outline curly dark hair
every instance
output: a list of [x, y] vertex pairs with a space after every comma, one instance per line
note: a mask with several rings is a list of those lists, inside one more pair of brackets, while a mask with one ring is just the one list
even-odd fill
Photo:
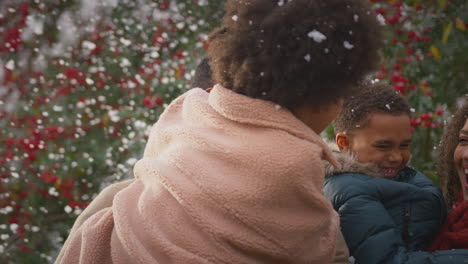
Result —
[[381, 27], [374, 14], [370, 9], [368, 0], [229, 0], [226, 4], [226, 12], [221, 26], [210, 33], [208, 53], [214, 80], [227, 88], [250, 97], [268, 100], [290, 109], [300, 105], [324, 105], [334, 102], [348, 94], [355, 84], [374, 69], [380, 60], [378, 52], [382, 44], [382, 36]]
[[458, 200], [458, 196], [462, 188], [454, 162], [454, 151], [458, 144], [458, 139], [459, 133], [468, 118], [468, 97], [465, 97], [463, 106], [456, 112], [446, 128], [440, 144], [438, 161], [437, 166], [437, 174], [441, 181], [441, 188], [448, 208], [452, 208], [453, 203]]
[[333, 122], [335, 133], [344, 132], [349, 132], [357, 128], [364, 128], [369, 120], [370, 114], [377, 113], [382, 113], [394, 115], [406, 115], [411, 116], [410, 106], [404, 97], [396, 91], [389, 84], [379, 82], [374, 84], [366, 81], [357, 86], [360, 87], [355, 94], [344, 99], [341, 111]]

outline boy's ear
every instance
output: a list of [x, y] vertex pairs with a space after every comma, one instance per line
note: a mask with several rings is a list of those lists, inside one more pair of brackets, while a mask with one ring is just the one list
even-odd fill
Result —
[[348, 151], [349, 149], [349, 137], [343, 132], [339, 132], [341, 133], [337, 133], [335, 139], [336, 144], [338, 147], [340, 151]]

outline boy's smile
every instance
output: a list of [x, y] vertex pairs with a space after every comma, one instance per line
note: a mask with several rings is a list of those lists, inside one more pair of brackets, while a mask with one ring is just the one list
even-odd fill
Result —
[[411, 131], [410, 118], [407, 114], [399, 115], [394, 115], [382, 113], [369, 114], [368, 122], [362, 128], [358, 128], [346, 133], [338, 133], [336, 137], [336, 142], [341, 151], [350, 151], [355, 153], [357, 160], [361, 162], [370, 162], [378, 165], [385, 177], [392, 178], [396, 176], [400, 170], [404, 168], [409, 161], [410, 157]]

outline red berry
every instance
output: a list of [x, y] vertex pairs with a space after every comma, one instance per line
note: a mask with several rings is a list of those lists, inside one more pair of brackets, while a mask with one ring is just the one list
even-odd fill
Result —
[[388, 24], [393, 25], [397, 23], [398, 23], [398, 22], [400, 18], [399, 16], [394, 16], [390, 17], [387, 17], [386, 20]]
[[155, 100], [154, 101], [156, 105], [161, 106], [164, 102], [163, 98], [159, 96], [156, 96]]
[[151, 98], [150, 96], [146, 96], [145, 98], [144, 96], [143, 103], [146, 107], [153, 107], [153, 103]]

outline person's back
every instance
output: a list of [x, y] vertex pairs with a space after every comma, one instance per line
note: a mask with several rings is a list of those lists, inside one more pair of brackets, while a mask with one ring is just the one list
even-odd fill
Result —
[[410, 146], [411, 142], [410, 109], [403, 97], [387, 85], [365, 83], [359, 92], [345, 101], [341, 112], [334, 122], [336, 145], [336, 156], [343, 165], [340, 170], [328, 169], [324, 187], [325, 196], [332, 201], [334, 207], [340, 215], [342, 231], [352, 256], [358, 264], [369, 263], [460, 263], [468, 256], [468, 252], [444, 252], [432, 254], [425, 252], [436, 232], [445, 219], [446, 209], [441, 192], [426, 176], [407, 166], [410, 158]]
[[331, 121], [339, 110], [341, 100], [363, 76], [375, 67], [380, 38], [378, 21], [371, 13], [366, 0], [355, 1], [335, 0], [326, 2], [305, 0], [283, 1], [281, 6], [277, 1], [258, 0], [254, 1], [228, 1], [223, 25], [211, 35], [208, 55], [216, 84], [209, 94], [201, 89], [192, 89], [171, 103], [152, 129], [143, 157], [135, 166], [135, 179], [129, 186], [117, 191], [110, 207], [98, 211], [85, 221], [68, 238], [57, 263], [328, 263], [333, 259], [339, 222], [336, 212], [322, 194], [323, 175], [322, 158], [336, 164], [330, 152], [318, 135]]

